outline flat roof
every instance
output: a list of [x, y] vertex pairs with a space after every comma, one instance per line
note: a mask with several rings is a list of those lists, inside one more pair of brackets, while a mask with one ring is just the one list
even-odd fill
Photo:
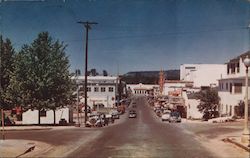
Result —
[[[87, 76], [87, 79], [90, 80], [115, 80], [118, 78], [115, 76]], [[79, 77], [74, 76], [70, 79], [74, 79], [85, 80], [85, 76], [77, 76]]]
[[189, 81], [179, 80], [165, 80], [165, 83], [193, 83], [193, 81]]

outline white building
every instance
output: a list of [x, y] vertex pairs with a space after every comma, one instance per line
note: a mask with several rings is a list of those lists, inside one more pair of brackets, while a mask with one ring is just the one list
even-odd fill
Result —
[[[38, 118], [39, 114], [38, 110], [33, 110], [29, 109], [28, 111], [22, 113], [22, 124], [38, 124]], [[73, 113], [71, 113], [69, 108], [62, 108], [57, 110], [56, 109], [55, 115], [56, 113], [56, 124], [58, 124], [61, 119], [64, 119], [69, 123], [73, 121]], [[54, 114], [53, 110], [49, 110], [47, 111], [40, 111], [40, 124], [53, 124], [54, 122]]]
[[[244, 65], [243, 61], [247, 55], [250, 56], [250, 52], [249, 51], [235, 58], [230, 60], [226, 65], [227, 65], [227, 69], [225, 70], [226, 76], [219, 80], [219, 91], [218, 93], [221, 99], [220, 102], [221, 104], [219, 109], [221, 114], [225, 114], [230, 116], [237, 115], [237, 106], [240, 101], [244, 101], [246, 88], [245, 83], [246, 68]], [[248, 88], [250, 91], [249, 87]]]
[[159, 85], [151, 84], [144, 84], [140, 83], [138, 84], [128, 84], [127, 87], [131, 89], [132, 93], [132, 94], [141, 95], [147, 95], [151, 92], [149, 91], [155, 91], [153, 92], [155, 96], [158, 92], [159, 94]]
[[195, 93], [190, 93], [187, 91], [182, 91], [182, 96], [184, 100], [185, 103], [187, 119], [202, 119], [203, 115], [198, 109], [198, 105], [200, 104], [200, 100], [195, 97]]
[[189, 86], [189, 88], [193, 87], [193, 83], [192, 81], [188, 81], [174, 80], [166, 80], [164, 84], [164, 89], [163, 94], [166, 95], [174, 95], [178, 96], [181, 95], [182, 90], [188, 88]]
[[182, 64], [180, 67], [180, 80], [193, 82], [193, 87], [197, 88], [204, 87], [217, 87], [218, 85], [218, 80], [226, 75], [226, 65], [224, 64]]
[[[109, 76], [88, 76], [87, 79], [88, 79], [87, 94], [88, 95], [87, 99], [87, 103], [91, 108], [96, 104], [103, 104], [105, 108], [106, 107], [114, 107], [115, 105], [115, 101], [118, 83], [117, 77]], [[74, 80], [76, 79], [79, 84], [80, 90], [80, 100], [83, 104], [84, 102], [84, 86], [85, 76], [79, 76], [76, 78], [77, 77], [72, 77], [73, 81]]]

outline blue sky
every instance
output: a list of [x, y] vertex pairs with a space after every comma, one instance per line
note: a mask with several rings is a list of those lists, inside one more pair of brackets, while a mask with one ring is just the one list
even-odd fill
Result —
[[15, 49], [19, 50], [23, 44], [29, 43], [36, 38], [37, 34], [42, 31], [48, 31], [54, 39], [58, 39], [68, 45], [67, 50], [69, 57], [72, 71], [77, 68], [83, 69], [84, 65], [84, 44], [83, 46], [85, 32], [84, 28], [75, 22], [80, 20], [84, 21], [88, 20], [98, 22], [98, 25], [93, 26], [89, 33], [89, 68], [95, 68], [101, 72], [105, 69], [112, 74], [116, 74], [119, 68], [119, 73], [125, 73], [129, 71], [144, 70], [179, 69], [180, 64], [189, 63], [225, 63], [230, 59], [250, 49], [249, 43], [250, 31], [247, 27], [250, 22], [250, 3], [246, 0], [46, 0], [40, 1], [2, 1], [0, 8], [1, 19], [0, 24], [1, 33], [6, 37], [10, 38], [14, 45]]

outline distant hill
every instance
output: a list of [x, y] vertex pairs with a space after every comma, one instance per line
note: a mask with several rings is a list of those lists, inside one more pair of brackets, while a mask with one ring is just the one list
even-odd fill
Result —
[[[131, 71], [121, 76], [121, 79], [127, 83], [130, 84], [136, 84], [140, 83], [149, 84], [158, 84], [159, 79], [159, 75], [160, 71]], [[164, 72], [166, 79], [171, 80], [179, 80], [180, 78], [180, 70], [166, 70], [168, 71], [164, 71]]]

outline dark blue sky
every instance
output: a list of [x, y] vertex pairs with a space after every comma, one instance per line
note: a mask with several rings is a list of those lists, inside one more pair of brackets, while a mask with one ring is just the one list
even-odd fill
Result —
[[24, 44], [32, 42], [40, 31], [47, 31], [51, 34], [53, 38], [58, 39], [68, 45], [67, 50], [69, 57], [72, 71], [77, 68], [84, 68], [84, 55], [83, 36], [85, 32], [83, 27], [75, 22], [79, 20], [97, 21], [99, 24], [93, 27], [89, 34], [89, 68], [95, 67], [100, 72], [105, 69], [115, 75], [119, 66], [119, 73], [125, 73], [129, 71], [142, 70], [179, 69], [180, 64], [189, 63], [223, 63], [249, 49], [249, 30], [246, 28], [250, 22], [250, 3], [246, 0], [65, 0], [31, 1], [7, 1], [1, 3], [0, 13], [1, 15], [1, 33], [6, 37], [10, 38], [17, 50]]

